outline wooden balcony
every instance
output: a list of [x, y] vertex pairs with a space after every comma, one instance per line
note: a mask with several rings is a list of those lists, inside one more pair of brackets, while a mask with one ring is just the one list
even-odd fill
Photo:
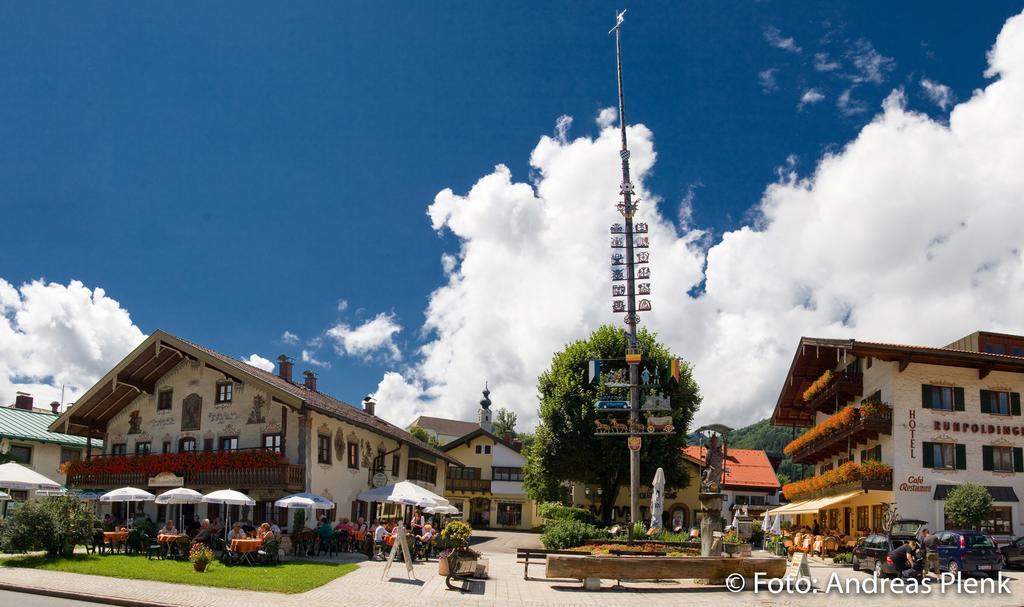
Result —
[[[197, 471], [185, 471], [177, 474], [184, 478], [184, 487], [196, 489], [210, 489], [229, 488], [240, 489], [269, 488], [292, 492], [305, 491], [305, 466], [301, 464], [293, 464], [284, 462], [278, 465], [252, 468], [228, 467]], [[68, 475], [68, 484], [73, 487], [82, 488], [115, 488], [127, 486], [146, 488], [152, 475], [142, 472], [99, 472], [77, 471], [72, 469]], [[137, 455], [130, 458], [155, 458], [159, 455]], [[93, 459], [121, 456], [97, 455]]]
[[860, 480], [838, 485], [831, 486], [808, 496], [802, 496], [797, 499], [802, 500], [827, 497], [858, 491], [880, 490], [887, 491], [891, 491], [893, 487], [892, 472], [890, 471], [885, 479], [865, 480]]
[[803, 464], [814, 464], [843, 453], [854, 450], [856, 446], [876, 439], [881, 435], [892, 435], [892, 413], [890, 408], [880, 413], [865, 417], [860, 417], [848, 425], [826, 436], [820, 437], [792, 454], [792, 462]]
[[446, 482], [446, 492], [472, 492], [491, 493], [491, 481], [484, 479], [455, 479], [449, 478]]
[[836, 373], [828, 384], [808, 401], [806, 405], [810, 409], [826, 413], [837, 411], [837, 403], [841, 406], [863, 392], [863, 376], [862, 372], [842, 371]]

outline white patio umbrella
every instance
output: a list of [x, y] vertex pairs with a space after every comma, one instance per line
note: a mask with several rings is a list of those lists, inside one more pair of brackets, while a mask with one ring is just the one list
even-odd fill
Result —
[[0, 501], [6, 501], [11, 499], [11, 496], [5, 492], [4, 491], [0, 491]]
[[664, 508], [664, 491], [666, 482], [663, 469], [660, 466], [656, 471], [652, 485], [651, 517], [651, 523], [650, 528], [659, 530], [662, 526], [662, 515]]
[[8, 462], [0, 466], [0, 488], [15, 490], [33, 490], [37, 491], [43, 489], [57, 490], [62, 488], [60, 484], [38, 473], [15, 462]]
[[766, 509], [764, 513], [763, 518], [761, 523], [762, 537], [762, 546], [763, 548], [766, 544], [768, 536], [771, 531], [771, 517]]
[[195, 504], [203, 502], [203, 495], [197, 491], [182, 487], [168, 490], [156, 497], [155, 502], [162, 505], [178, 505], [179, 531], [183, 530], [184, 526], [181, 505], [186, 504]]
[[288, 508], [296, 508], [326, 510], [332, 509], [336, 506], [334, 502], [322, 496], [307, 492], [289, 495], [274, 502], [275, 507]]
[[733, 517], [731, 525], [734, 530], [738, 530], [738, 514], [739, 510], [735, 508], [734, 513], [734, 517]]
[[384, 503], [382, 502], [396, 503], [427, 508], [427, 507], [450, 506], [450, 502], [444, 498], [428, 490], [408, 481], [402, 481], [386, 485], [379, 488], [363, 491], [358, 495], [358, 499], [362, 501]]
[[454, 506], [449, 505], [447, 506], [437, 506], [425, 507], [424, 512], [431, 514], [458, 514], [459, 512], [458, 508]]
[[[123, 487], [106, 493], [99, 497], [99, 501], [105, 503], [129, 503], [151, 501], [155, 500], [155, 496], [151, 493], [142, 489], [130, 487]], [[129, 505], [129, 511], [132, 506]]]
[[[226, 489], [212, 492], [203, 496], [202, 501], [206, 503], [214, 503], [227, 505], [250, 506], [254, 506], [256, 502], [248, 496], [238, 491], [230, 489]], [[225, 539], [230, 525], [229, 517], [225, 516], [226, 523], [224, 527]]]
[[68, 494], [67, 489], [63, 487], [56, 489], [41, 489], [36, 491], [36, 496], [47, 497], [55, 497], [64, 496]]

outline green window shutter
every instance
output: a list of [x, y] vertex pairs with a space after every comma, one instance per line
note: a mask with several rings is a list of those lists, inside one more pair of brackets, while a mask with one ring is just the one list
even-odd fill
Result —
[[1021, 416], [1021, 404], [1020, 393], [1013, 392], [1010, 394], [1011, 404], [1011, 414], [1017, 416]]
[[930, 442], [922, 442], [923, 464], [923, 468], [934, 468], [934, 444]]
[[991, 413], [991, 392], [987, 390], [980, 390], [980, 408], [982, 413]]
[[954, 411], [964, 411], [965, 409], [964, 388], [960, 387], [954, 387]]
[[955, 444], [955, 466], [957, 470], [962, 470], [966, 469], [966, 446], [962, 444]]
[[990, 471], [994, 469], [993, 460], [993, 450], [992, 446], [984, 445], [982, 446], [983, 466], [983, 471]]
[[1013, 454], [1014, 472], [1024, 472], [1024, 448], [1013, 448]]
[[874, 459], [878, 461], [882, 461], [882, 448], [880, 444], [879, 444], [875, 446], [874, 451], [875, 451], [874, 455]]
[[922, 407], [928, 409], [932, 408], [931, 395], [931, 386], [926, 384], [922, 384]]
[[868, 459], [868, 454], [866, 449], [862, 449], [860, 453], [860, 460], [862, 463]]

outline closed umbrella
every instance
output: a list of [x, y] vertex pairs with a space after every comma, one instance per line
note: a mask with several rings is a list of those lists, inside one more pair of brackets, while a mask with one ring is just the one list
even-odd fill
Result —
[[203, 502], [203, 495], [197, 491], [187, 488], [179, 487], [167, 491], [156, 497], [155, 503], [165, 505], [178, 505], [179, 525], [179, 530], [183, 532], [184, 526], [181, 505], [186, 504], [195, 504]]
[[776, 514], [773, 522], [771, 528], [771, 533], [775, 535], [781, 535], [781, 514]]
[[738, 530], [738, 514], [739, 510], [737, 509], [735, 510], [734, 511], [734, 517], [732, 521], [731, 525], [733, 529]]
[[662, 526], [662, 515], [664, 508], [664, 491], [666, 482], [663, 469], [660, 466], [656, 471], [652, 486], [652, 491], [651, 514], [652, 518], [650, 528], [659, 530]]
[[[256, 502], [248, 496], [240, 492], [229, 489], [225, 489], [212, 492], [203, 496], [202, 501], [206, 503], [214, 503], [227, 505], [250, 506], [254, 506]], [[226, 537], [230, 522], [229, 518], [225, 515], [225, 521], [224, 532]]]
[[771, 522], [771, 518], [767, 510], [764, 513], [763, 518], [761, 523], [762, 537], [763, 540], [762, 547], [764, 547], [766, 543], [768, 535], [771, 531], [770, 526]]
[[12, 490], [31, 490], [36, 491], [44, 489], [55, 490], [62, 489], [60, 484], [38, 473], [15, 462], [8, 462], [0, 466], [0, 488]]

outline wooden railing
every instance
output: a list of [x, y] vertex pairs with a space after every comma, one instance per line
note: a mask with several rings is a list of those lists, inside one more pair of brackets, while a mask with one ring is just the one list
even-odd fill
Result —
[[869, 416], [860, 416], [850, 424], [828, 435], [814, 440], [791, 454], [794, 463], [813, 464], [847, 451], [849, 447], [854, 447], [867, 441], [876, 439], [880, 435], [892, 435], [892, 413], [891, 408]]
[[446, 482], [446, 491], [490, 492], [491, 490], [491, 481], [484, 479], [455, 479], [449, 478]]
[[844, 371], [835, 373], [827, 385], [810, 399], [806, 405], [811, 409], [821, 411], [831, 411], [835, 410], [837, 397], [840, 401], [846, 397], [851, 397], [863, 393], [863, 374], [858, 371]]

